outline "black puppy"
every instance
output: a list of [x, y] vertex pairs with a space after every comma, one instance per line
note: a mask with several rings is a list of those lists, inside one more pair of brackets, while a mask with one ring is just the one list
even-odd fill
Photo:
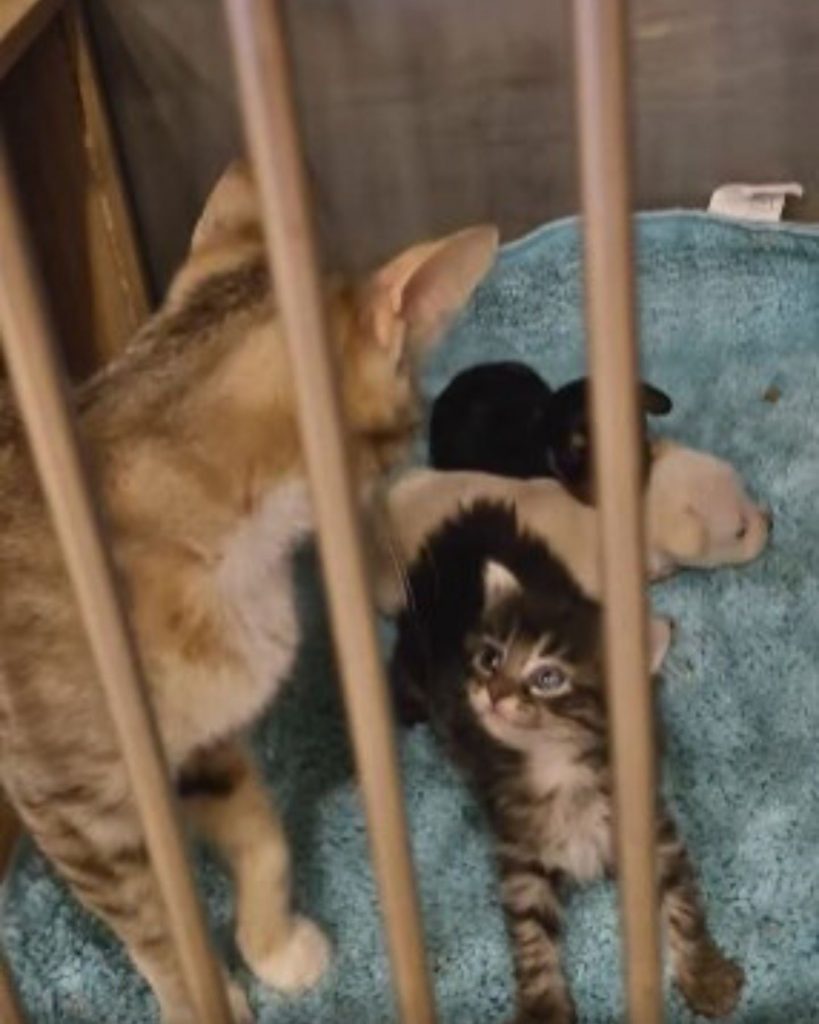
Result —
[[[533, 370], [520, 362], [507, 361], [480, 364], [457, 374], [433, 404], [430, 427], [430, 461], [435, 468], [450, 470], [473, 470], [520, 478], [555, 477], [583, 504], [593, 505], [593, 461], [586, 378], [577, 379], [555, 391]], [[666, 415], [672, 408], [671, 398], [653, 386], [642, 382], [640, 398], [643, 412], [652, 415]], [[647, 440], [644, 445], [644, 474], [648, 473], [650, 454]]]

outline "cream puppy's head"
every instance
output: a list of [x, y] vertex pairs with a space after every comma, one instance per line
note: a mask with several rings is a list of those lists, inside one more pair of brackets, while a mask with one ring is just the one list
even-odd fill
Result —
[[652, 578], [665, 575], [678, 567], [712, 567], [749, 562], [758, 556], [766, 545], [772, 526], [772, 513], [751, 501], [738, 474], [730, 464], [707, 453], [688, 448], [666, 440], [659, 440], [652, 447], [652, 462], [647, 493], [647, 521]]

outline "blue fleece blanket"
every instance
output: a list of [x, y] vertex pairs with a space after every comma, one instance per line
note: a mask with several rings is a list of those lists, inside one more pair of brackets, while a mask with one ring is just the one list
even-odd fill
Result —
[[[819, 485], [819, 234], [809, 229], [746, 226], [688, 212], [643, 216], [639, 222], [639, 282], [645, 375], [674, 396], [675, 412], [663, 427], [675, 437], [730, 459], [777, 515], [772, 547], [750, 568], [684, 575], [655, 588], [655, 603], [678, 619], [680, 633], [669, 661], [662, 704], [668, 739], [664, 781], [699, 868], [715, 934], [747, 970], [747, 991], [734, 1019], [745, 1024], [813, 1024], [819, 1017], [819, 522], [815, 509]], [[259, 748], [294, 841], [298, 902], [326, 925], [338, 949], [333, 971], [313, 994], [287, 1001], [260, 989], [239, 965], [231, 941], [231, 894], [220, 869], [203, 856], [199, 865], [217, 940], [248, 988], [260, 1022], [382, 1024], [395, 1018], [363, 820], [335, 685], [325, 620], [310, 555], [301, 566], [306, 641], [290, 692], [259, 730]], [[443, 1024], [486, 1024], [504, 1019], [511, 1007], [510, 965], [485, 827], [476, 806], [422, 727], [401, 740], [406, 793], [422, 895], [430, 964]], [[26, 850], [7, 888], [1, 933], [33, 1020], [42, 1024], [152, 1021], [153, 1003], [116, 942], [75, 904], [39, 856]], [[427, 372], [426, 389], [434, 395], [456, 371], [478, 361], [499, 357], [524, 358], [556, 385], [583, 371], [582, 278], [575, 221], [549, 225], [504, 250], [498, 265]], [[568, 914], [566, 960], [583, 1022], [608, 1024], [623, 1014], [614, 891], [603, 882], [573, 897]], [[669, 987], [668, 1020], [683, 1023], [692, 1017]]]

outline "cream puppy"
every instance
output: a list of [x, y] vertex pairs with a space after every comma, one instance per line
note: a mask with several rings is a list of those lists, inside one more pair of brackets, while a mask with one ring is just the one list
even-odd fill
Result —
[[658, 440], [652, 446], [652, 460], [647, 493], [647, 520], [649, 575], [651, 579], [661, 578], [683, 567], [710, 568], [725, 565], [737, 565], [752, 561], [761, 553], [767, 543], [773, 522], [771, 513], [751, 500], [739, 475], [731, 465], [707, 453], [684, 447], [668, 440]]
[[[474, 472], [419, 469], [404, 474], [373, 502], [376, 601], [382, 613], [395, 614], [405, 601], [405, 568], [417, 555], [428, 535], [445, 519], [480, 498], [513, 501], [522, 523], [547, 541], [553, 553], [564, 562], [583, 590], [592, 597], [600, 597], [599, 550], [596, 508], [579, 503], [555, 479], [521, 480]], [[652, 460], [645, 500], [647, 573], [650, 580], [664, 578], [680, 567], [710, 567], [748, 562], [760, 555], [768, 539], [772, 521], [770, 513], [753, 503], [733, 466], [711, 455], [665, 440], [652, 443]], [[651, 625], [654, 669], [661, 663], [671, 639], [671, 622], [653, 617]]]

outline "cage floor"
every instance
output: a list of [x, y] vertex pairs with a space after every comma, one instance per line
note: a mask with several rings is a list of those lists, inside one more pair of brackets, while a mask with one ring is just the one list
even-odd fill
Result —
[[[819, 991], [819, 520], [819, 232], [793, 228], [748, 227], [689, 212], [642, 216], [639, 223], [642, 332], [646, 376], [672, 394], [676, 408], [663, 431], [729, 458], [776, 512], [773, 546], [750, 568], [684, 575], [655, 588], [655, 602], [677, 618], [680, 628], [664, 684], [663, 710], [668, 736], [665, 783], [700, 870], [715, 934], [747, 970], [747, 992], [734, 1020], [746, 1024], [807, 1024], [816, 1020]], [[259, 731], [259, 747], [294, 840], [299, 904], [327, 925], [338, 950], [333, 969], [316, 991], [298, 1000], [285, 1001], [255, 985], [238, 963], [230, 940], [230, 892], [218, 867], [204, 859], [199, 864], [217, 939], [248, 988], [260, 1022], [382, 1024], [395, 1018], [361, 811], [334, 685], [324, 618], [308, 554], [300, 566], [306, 638], [294, 685]], [[501, 1020], [511, 1008], [510, 966], [481, 816], [422, 728], [402, 743], [408, 805], [422, 892], [429, 956], [443, 1023], [468, 1024]], [[75, 905], [38, 855], [25, 851], [6, 889], [2, 934], [33, 1021], [48, 1024], [149, 1021], [154, 1013], [150, 998], [114, 940]], [[576, 225], [570, 221], [549, 225], [510, 247], [428, 373], [427, 390], [433, 394], [455, 371], [481, 359], [516, 356], [528, 360], [557, 384], [582, 370], [581, 285]], [[566, 960], [583, 1022], [607, 1024], [621, 1015], [614, 889], [602, 883], [576, 895], [568, 911]], [[669, 987], [668, 1019], [677, 1023], [692, 1019]], [[762, 397], [773, 385], [780, 394], [775, 403]]]

